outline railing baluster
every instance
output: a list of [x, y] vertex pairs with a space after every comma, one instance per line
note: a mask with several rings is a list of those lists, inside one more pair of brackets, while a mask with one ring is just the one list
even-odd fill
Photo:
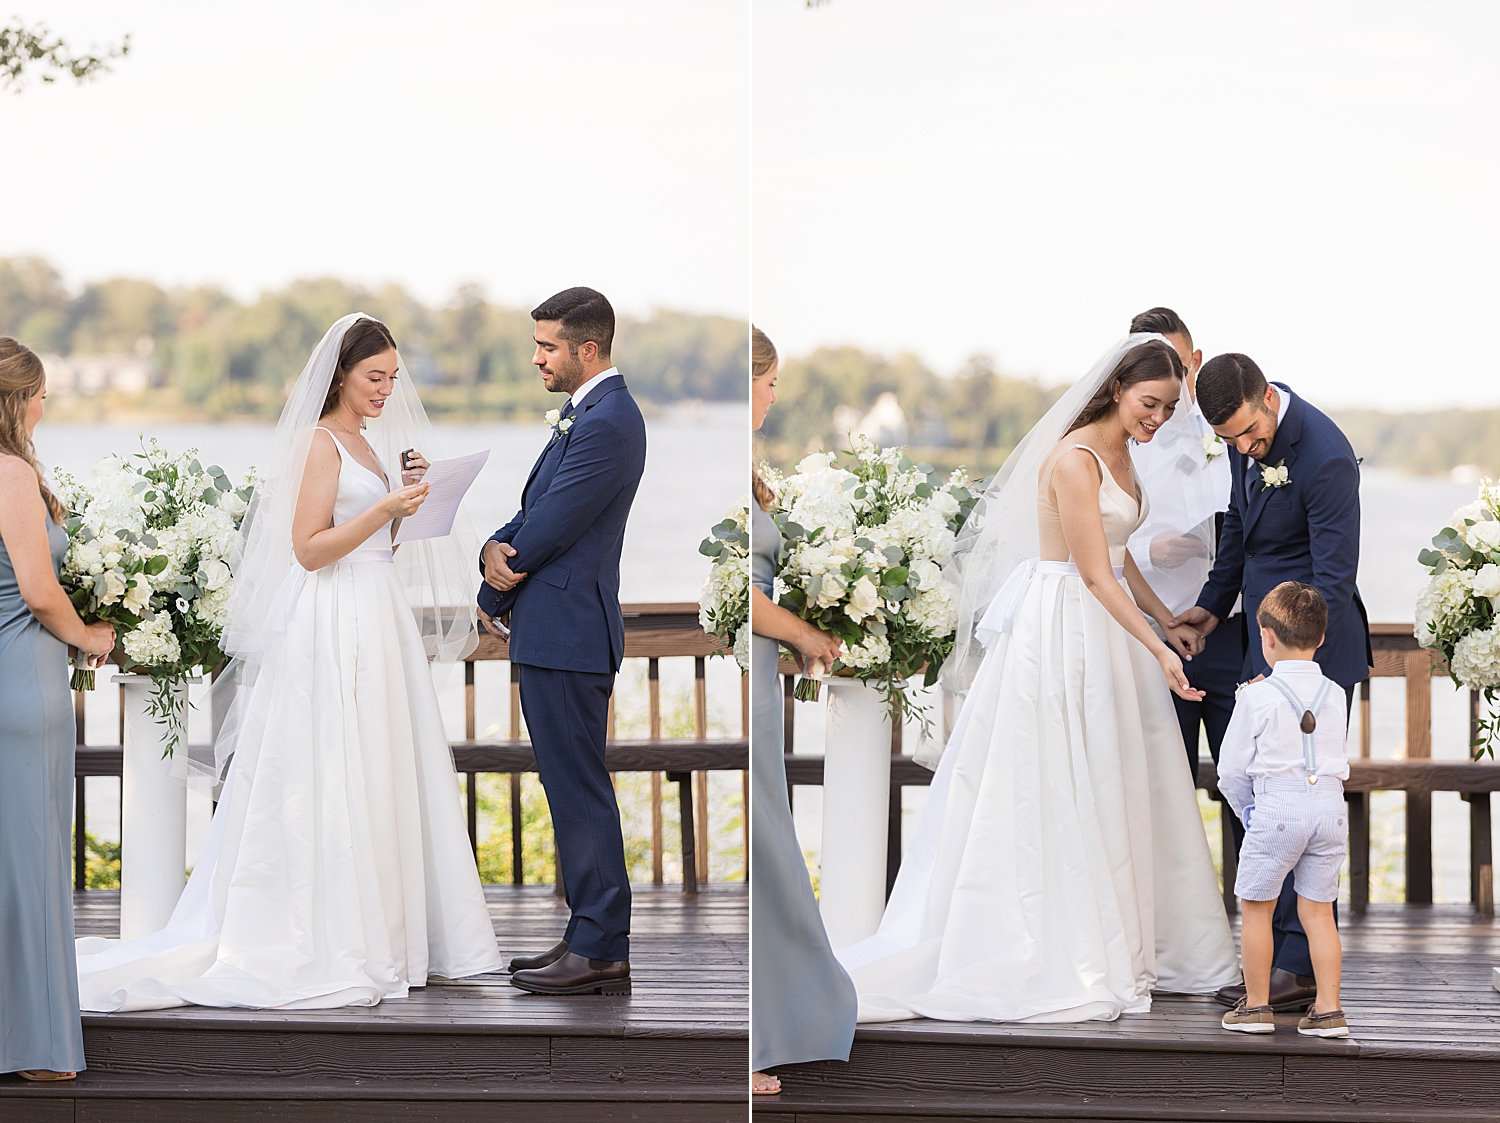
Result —
[[[1407, 791], [1406, 799], [1406, 900], [1411, 903], [1432, 903], [1432, 845], [1431, 792]], [[1405, 653], [1406, 710], [1406, 759], [1429, 759], [1431, 755], [1431, 656], [1429, 650], [1420, 649]]]
[[[709, 880], [709, 806], [708, 773], [700, 770], [695, 777], [696, 817], [696, 870], [698, 881], [706, 884]], [[706, 739], [706, 699], [705, 658], [699, 655], [695, 660], [694, 701], [694, 725], [695, 735], [699, 740]]]
[[[476, 739], [476, 707], [475, 662], [471, 659], [464, 662], [465, 702], [465, 739], [472, 742]], [[466, 804], [467, 826], [476, 863], [478, 859], [477, 774], [469, 771], [466, 775]]]
[[[651, 804], [653, 884], [662, 884], [664, 880], [664, 858], [662, 796], [662, 777], [660, 772], [652, 772], [650, 790]], [[648, 706], [649, 736], [654, 741], [660, 739], [661, 733], [659, 659], [651, 656], [648, 660]]]
[[[522, 774], [513, 772], [509, 774], [512, 865], [512, 882], [515, 886], [524, 884], [523, 816], [522, 809]], [[521, 738], [521, 713], [519, 682], [519, 669], [512, 662], [509, 666], [509, 723], [510, 739], [518, 742]]]

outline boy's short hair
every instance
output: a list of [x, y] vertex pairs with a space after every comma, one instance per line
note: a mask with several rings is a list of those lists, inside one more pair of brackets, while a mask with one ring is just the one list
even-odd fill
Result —
[[1312, 586], [1301, 582], [1287, 581], [1276, 586], [1265, 596], [1257, 610], [1257, 624], [1273, 632], [1281, 644], [1293, 650], [1317, 649], [1325, 636], [1328, 614], [1327, 604], [1322, 595]]

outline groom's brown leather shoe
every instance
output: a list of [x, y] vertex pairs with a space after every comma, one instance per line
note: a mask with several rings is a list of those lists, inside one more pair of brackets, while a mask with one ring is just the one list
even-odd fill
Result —
[[[1270, 975], [1269, 1004], [1277, 1013], [1305, 1012], [1316, 998], [1316, 980], [1312, 977], [1299, 975], [1274, 967]], [[1218, 1002], [1232, 1008], [1246, 997], [1246, 987], [1242, 984], [1220, 988], [1215, 997]]]
[[512, 985], [532, 993], [547, 995], [627, 995], [631, 993], [629, 962], [588, 959], [571, 952], [567, 952], [559, 960], [542, 969], [517, 971], [511, 978]]
[[569, 944], [567, 940], [562, 940], [551, 948], [537, 955], [516, 957], [510, 961], [509, 970], [513, 973], [525, 970], [537, 970], [547, 967], [556, 962], [569, 952]]

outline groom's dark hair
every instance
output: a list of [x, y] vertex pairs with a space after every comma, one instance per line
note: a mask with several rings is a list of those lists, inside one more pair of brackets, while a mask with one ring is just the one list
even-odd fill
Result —
[[610, 302], [600, 293], [590, 288], [581, 286], [567, 289], [552, 296], [532, 310], [531, 315], [534, 321], [556, 321], [560, 323], [559, 336], [568, 343], [571, 356], [576, 356], [578, 346], [591, 340], [597, 344], [601, 358], [609, 359], [615, 327], [615, 314]]
[[1156, 307], [1137, 315], [1131, 320], [1130, 333], [1156, 333], [1164, 336], [1181, 335], [1187, 343], [1188, 349], [1192, 350], [1192, 337], [1187, 327], [1175, 311], [1165, 307]]
[[1196, 389], [1198, 403], [1210, 425], [1224, 424], [1246, 403], [1252, 403], [1258, 408], [1263, 408], [1267, 381], [1260, 369], [1247, 355], [1236, 353], [1227, 353], [1208, 360], [1199, 371]]

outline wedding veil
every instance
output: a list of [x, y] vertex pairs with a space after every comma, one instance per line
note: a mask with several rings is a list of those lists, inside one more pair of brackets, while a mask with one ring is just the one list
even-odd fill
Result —
[[953, 556], [944, 571], [944, 580], [954, 589], [958, 616], [957, 635], [953, 651], [943, 665], [940, 679], [944, 692], [959, 696], [966, 694], [986, 653], [976, 634], [978, 624], [999, 591], [1019, 565], [1039, 556], [1038, 495], [1040, 466], [1130, 349], [1164, 337], [1155, 333], [1138, 333], [1125, 336], [1102, 354], [1083, 377], [1074, 383], [1017, 445], [988, 485], [958, 537]]
[[[242, 727], [244, 706], [261, 666], [276, 656], [307, 574], [297, 563], [292, 548], [292, 520], [311, 443], [335, 372], [345, 332], [366, 314], [354, 312], [337, 320], [318, 343], [288, 395], [229, 561], [235, 579], [221, 645], [231, 661], [214, 685], [214, 750], [212, 759], [197, 759], [189, 752], [179, 753], [172, 772], [196, 785], [221, 783]], [[415, 617], [429, 659], [450, 663], [466, 658], [477, 646], [475, 591], [479, 540], [462, 506], [449, 536], [404, 543], [395, 552], [395, 567]], [[434, 431], [398, 351], [398, 376], [380, 417], [370, 420], [365, 433], [393, 488], [400, 487], [400, 452], [413, 448], [433, 462], [442, 456]]]

